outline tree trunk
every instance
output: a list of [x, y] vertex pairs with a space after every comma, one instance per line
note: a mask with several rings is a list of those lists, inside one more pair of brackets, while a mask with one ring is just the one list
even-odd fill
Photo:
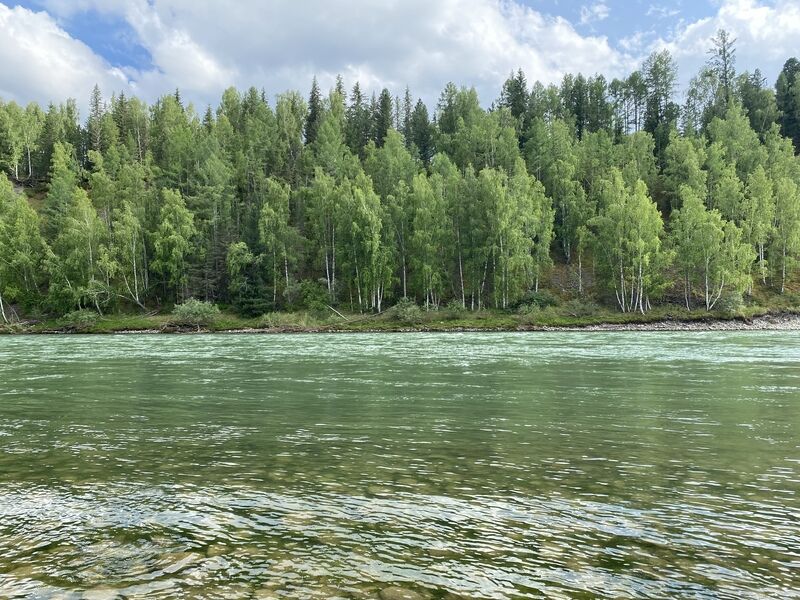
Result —
[[[284, 261], [285, 288], [287, 291], [289, 287], [289, 281], [288, 258], [285, 246], [283, 255]], [[285, 293], [286, 295], [286, 290]]]
[[689, 273], [687, 272], [685, 275], [685, 301], [687, 310], [691, 310], [690, 305], [690, 297], [691, 293]]
[[138, 277], [137, 271], [136, 250], [136, 237], [134, 237], [132, 241], [132, 263], [133, 267], [134, 287], [134, 294], [136, 303], [142, 306], [139, 298]]
[[0, 292], [0, 315], [5, 323], [8, 323], [8, 319], [5, 310], [2, 294]]
[[461, 293], [462, 304], [463, 308], [466, 308], [466, 303], [464, 281], [463, 270], [462, 255], [460, 241], [460, 233], [457, 233], [458, 255], [459, 274]]
[[328, 290], [329, 295], [332, 299], [331, 279], [330, 277], [329, 254], [326, 248], [325, 257], [325, 267], [326, 283]]
[[277, 301], [277, 256], [274, 247], [272, 251], [273, 265], [273, 309], [275, 308]]
[[335, 228], [332, 228], [331, 232], [332, 236], [332, 253], [331, 260], [332, 264], [331, 283], [331, 288], [332, 300], [335, 300], [336, 290], [335, 286], [336, 284], [336, 249], [335, 232]]
[[786, 266], [787, 260], [787, 254], [786, 243], [784, 242], [782, 249], [782, 275], [781, 294], [785, 293], [785, 286], [787, 274], [787, 270]]
[[407, 270], [406, 261], [405, 250], [402, 246], [401, 249], [402, 271], [403, 293], [403, 298], [407, 298]]

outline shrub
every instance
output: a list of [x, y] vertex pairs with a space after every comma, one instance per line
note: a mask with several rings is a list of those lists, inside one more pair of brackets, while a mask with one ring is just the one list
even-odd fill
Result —
[[543, 309], [535, 305], [527, 305], [527, 311], [523, 313], [520, 313], [520, 323], [524, 325], [542, 325], [551, 324], [554, 322], [559, 320], [559, 315], [554, 307], [550, 306]]
[[574, 299], [566, 303], [562, 308], [565, 313], [571, 316], [578, 317], [586, 317], [595, 315], [600, 312], [601, 308], [598, 304], [590, 300]]
[[447, 319], [454, 320], [459, 319], [464, 317], [468, 311], [461, 301], [456, 299], [452, 299], [446, 306], [445, 311], [445, 316]]
[[402, 298], [388, 311], [390, 316], [403, 323], [412, 324], [416, 324], [422, 321], [423, 315], [419, 306], [412, 300], [408, 298]]
[[549, 290], [543, 289], [538, 291], [530, 291], [523, 296], [516, 304], [516, 308], [519, 310], [522, 306], [526, 305], [530, 307], [536, 307], [540, 309], [544, 309], [553, 306], [558, 306], [561, 302], [559, 298]]
[[254, 318], [273, 311], [275, 306], [271, 298], [267, 299], [255, 296], [257, 297], [244, 297], [239, 299], [234, 305], [236, 312], [240, 315], [247, 318]]
[[330, 297], [325, 286], [318, 282], [304, 281], [299, 284], [297, 291], [293, 289], [289, 291], [289, 295], [297, 299], [295, 303], [292, 307], [296, 309], [305, 309], [317, 313], [325, 313], [329, 312], [327, 307], [330, 303]]
[[262, 315], [258, 321], [258, 327], [263, 328], [290, 328], [297, 327], [301, 328], [312, 327], [320, 325], [320, 321], [312, 315], [306, 312], [285, 313], [277, 312], [272, 312]]
[[73, 311], [63, 316], [58, 322], [63, 326], [68, 327], [79, 331], [83, 331], [89, 329], [97, 323], [100, 315], [95, 311], [87, 309], [82, 309], [80, 310]]
[[172, 323], [176, 325], [187, 326], [194, 326], [199, 329], [202, 326], [210, 324], [218, 317], [220, 313], [219, 308], [214, 304], [192, 298], [182, 304], [175, 306], [172, 315]]
[[724, 295], [720, 300], [718, 304], [718, 310], [722, 313], [729, 316], [736, 316], [741, 314], [745, 304], [744, 299], [741, 293], [737, 291], [733, 291]]

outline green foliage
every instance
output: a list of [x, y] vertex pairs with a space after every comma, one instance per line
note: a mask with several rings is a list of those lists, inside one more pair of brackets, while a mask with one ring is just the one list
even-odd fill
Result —
[[651, 309], [651, 299], [661, 293], [664, 285], [664, 271], [671, 257], [662, 247], [663, 222], [656, 206], [649, 197], [645, 183], [639, 179], [634, 188], [625, 186], [620, 171], [612, 170], [611, 177], [602, 188], [603, 207], [600, 215], [591, 222], [595, 232], [593, 243], [598, 267], [605, 287], [612, 292], [622, 312], [645, 312]]
[[82, 309], [70, 312], [63, 316], [58, 322], [59, 326], [78, 331], [86, 331], [97, 325], [100, 316], [97, 312], [86, 309]]
[[33, 306], [39, 300], [40, 286], [42, 279], [42, 265], [47, 254], [47, 246], [40, 232], [40, 224], [38, 216], [22, 194], [16, 194], [4, 174], [0, 174], [0, 250], [0, 307], [0, 320], [7, 323], [12, 317], [11, 311], [6, 311], [5, 303], [18, 302], [26, 306]]
[[602, 309], [596, 302], [588, 299], [579, 299], [575, 298], [564, 304], [562, 308], [562, 312], [573, 317], [587, 317], [596, 315], [600, 313]]
[[304, 329], [318, 327], [325, 322], [318, 317], [307, 312], [295, 312], [291, 313], [271, 312], [262, 315], [258, 320], [256, 326], [260, 328], [269, 329]]
[[398, 321], [405, 324], [414, 325], [420, 323], [423, 318], [423, 312], [417, 304], [408, 298], [401, 298], [388, 312], [389, 316]]
[[518, 308], [521, 308], [522, 306], [535, 307], [543, 309], [561, 304], [561, 300], [549, 290], [543, 289], [539, 290], [530, 291], [523, 296], [518, 303]]
[[378, 313], [401, 298], [418, 303], [428, 324], [466, 309], [470, 319], [488, 309], [511, 310], [524, 306], [554, 319], [575, 319], [545, 297], [547, 290], [576, 285], [577, 300], [598, 297], [626, 311], [647, 312], [656, 301], [684, 289], [687, 307], [700, 298], [709, 311], [733, 293], [754, 294], [754, 286], [791, 293], [800, 261], [800, 163], [797, 159], [800, 62], [788, 60], [773, 94], [758, 71], [736, 75], [731, 64], [733, 41], [720, 34], [714, 39], [710, 63], [691, 82], [682, 116], [675, 104], [675, 63], [667, 51], [655, 52], [630, 76], [608, 82], [603, 76], [566, 75], [558, 85], [529, 84], [523, 72], [512, 73], [490, 111], [474, 89], [448, 84], [433, 111], [408, 91], [397, 97], [388, 89], [368, 100], [357, 81], [348, 98], [341, 80], [328, 92], [315, 81], [307, 101], [298, 91], [279, 94], [273, 103], [259, 90], [226, 89], [217, 107], [198, 113], [175, 91], [150, 105], [121, 94], [104, 102], [98, 87], [92, 92], [88, 120], [81, 125], [74, 101], [42, 108], [0, 101], [0, 166], [14, 182], [0, 181], [0, 322], [16, 320], [18, 311], [65, 311], [90, 307], [99, 312], [152, 308], [198, 296], [249, 316], [298, 309], [329, 318], [332, 309], [353, 313]]
[[746, 303], [741, 292], [735, 290], [723, 295], [718, 304], [718, 308], [720, 312], [728, 316], [741, 316]]
[[323, 314], [329, 311], [328, 307], [329, 303], [329, 296], [325, 287], [317, 282], [311, 281], [303, 281], [298, 285], [297, 302], [292, 306], [295, 308], [305, 309], [317, 314]]
[[708, 210], [697, 195], [690, 188], [682, 188], [682, 209], [674, 212], [672, 220], [671, 243], [675, 251], [676, 264], [683, 276], [683, 284], [686, 307], [690, 308], [694, 291], [698, 291], [703, 299], [707, 311], [711, 311], [726, 292], [743, 292], [751, 283], [750, 270], [754, 256], [752, 248], [742, 241], [741, 230], [733, 223], [724, 220], [718, 209]]
[[174, 290], [174, 297], [179, 300], [187, 294], [188, 275], [187, 268], [187, 259], [192, 250], [191, 238], [195, 232], [193, 215], [187, 208], [179, 191], [164, 189], [162, 193], [162, 207], [160, 213], [159, 224], [154, 236], [155, 258], [153, 265], [154, 271], [164, 277], [166, 284]]
[[458, 300], [451, 300], [446, 306], [444, 310], [444, 316], [448, 319], [452, 320], [456, 320], [464, 317], [468, 312], [467, 308]]
[[216, 304], [191, 298], [183, 303], [175, 306], [172, 312], [172, 323], [176, 325], [185, 326], [192, 326], [198, 328], [212, 324], [220, 316], [220, 311]]

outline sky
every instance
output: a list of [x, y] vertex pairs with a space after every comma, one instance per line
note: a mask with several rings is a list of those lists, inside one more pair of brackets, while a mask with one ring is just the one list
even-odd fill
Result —
[[270, 97], [291, 88], [307, 94], [313, 76], [317, 76], [323, 89], [330, 88], [340, 73], [349, 89], [357, 80], [370, 92], [386, 87], [399, 94], [409, 85], [413, 94], [433, 106], [447, 81], [476, 88], [485, 106], [496, 99], [508, 73], [522, 67], [530, 82], [557, 83], [567, 72], [604, 75], [609, 78], [628, 75], [652, 50], [669, 49], [677, 61], [682, 86], [704, 63], [711, 38], [721, 26], [737, 37], [737, 66], [740, 71], [758, 68], [771, 83], [788, 57], [800, 54], [800, 0], [356, 0], [0, 0], [0, 98], [45, 103], [74, 97], [85, 111], [91, 89], [97, 82], [106, 97], [115, 92], [138, 95], [149, 102], [177, 88], [200, 108], [217, 104], [222, 91], [229, 86], [263, 88]]

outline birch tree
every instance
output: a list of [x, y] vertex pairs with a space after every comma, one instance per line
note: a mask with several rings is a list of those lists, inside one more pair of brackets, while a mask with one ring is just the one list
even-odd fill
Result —
[[713, 310], [727, 289], [743, 292], [750, 284], [750, 270], [754, 255], [749, 245], [742, 241], [741, 231], [734, 223], [725, 221], [718, 210], [706, 208], [701, 198], [690, 188], [686, 187], [681, 190], [682, 208], [672, 214], [670, 239], [676, 255], [677, 263], [683, 274], [686, 307], [690, 308], [693, 289], [700, 292], [707, 312]]
[[621, 172], [615, 168], [603, 187], [604, 209], [590, 222], [594, 233], [594, 248], [599, 270], [608, 288], [612, 291], [621, 312], [639, 312], [643, 314], [651, 308], [651, 298], [663, 289], [663, 271], [670, 257], [662, 246], [663, 222], [656, 206], [647, 193], [647, 187], [640, 179], [632, 190], [626, 187]]
[[800, 193], [796, 182], [786, 177], [777, 180], [775, 191], [775, 211], [774, 234], [771, 252], [771, 262], [780, 282], [780, 292], [784, 294], [791, 269], [797, 264], [800, 253]]
[[296, 236], [289, 223], [290, 211], [290, 199], [291, 191], [288, 185], [269, 177], [263, 185], [263, 193], [262, 207], [259, 219], [259, 238], [265, 249], [268, 264], [271, 271], [270, 278], [272, 285], [272, 302], [277, 304], [279, 282], [281, 278], [278, 272], [282, 272], [284, 292], [288, 290], [290, 283], [290, 260], [290, 250], [296, 251], [293, 242]]
[[148, 292], [148, 279], [146, 275], [146, 254], [143, 239], [144, 231], [140, 221], [131, 205], [126, 202], [122, 206], [112, 233], [114, 260], [119, 269], [117, 275], [119, 279], [117, 295], [132, 302], [142, 309], [145, 309], [144, 300]]
[[48, 249], [41, 235], [38, 215], [28, 202], [25, 196], [14, 192], [13, 187], [4, 174], [0, 174], [0, 318], [6, 323], [17, 317], [10, 303], [20, 302], [29, 306], [36, 303], [40, 292], [39, 287], [42, 277], [42, 265]]
[[748, 179], [740, 219], [744, 237], [756, 251], [757, 259], [757, 271], [762, 283], [766, 284], [768, 273], [767, 249], [774, 229], [775, 199], [772, 182], [770, 181], [764, 168], [760, 164]]
[[446, 201], [444, 195], [443, 177], [437, 173], [429, 178], [423, 174], [419, 174], [414, 177], [411, 188], [411, 201], [415, 207], [412, 234], [410, 242], [412, 261], [411, 265], [414, 276], [414, 287], [422, 293], [426, 310], [438, 308], [442, 300], [447, 279], [446, 261], [449, 254], [448, 247], [452, 232], [448, 222]]
[[164, 189], [161, 194], [162, 207], [160, 214], [160, 221], [154, 236], [155, 257], [152, 264], [154, 271], [162, 276], [165, 289], [170, 289], [175, 302], [179, 303], [188, 298], [188, 277], [187, 262], [192, 250], [192, 237], [195, 233], [194, 224], [194, 216], [187, 208], [180, 192], [176, 190]]
[[331, 302], [335, 301], [337, 289], [337, 237], [339, 213], [342, 204], [340, 196], [341, 191], [332, 177], [324, 173], [322, 169], [317, 168], [311, 184], [305, 191], [309, 228], [321, 261], [327, 289]]
[[61, 223], [49, 260], [49, 266], [52, 274], [51, 293], [63, 302], [74, 307], [83, 308], [93, 304], [98, 312], [102, 312], [102, 305], [109, 300], [108, 280], [103, 276], [110, 272], [104, 260], [107, 249], [103, 244], [106, 240], [107, 230], [97, 214], [84, 189], [74, 188], [71, 202]]

